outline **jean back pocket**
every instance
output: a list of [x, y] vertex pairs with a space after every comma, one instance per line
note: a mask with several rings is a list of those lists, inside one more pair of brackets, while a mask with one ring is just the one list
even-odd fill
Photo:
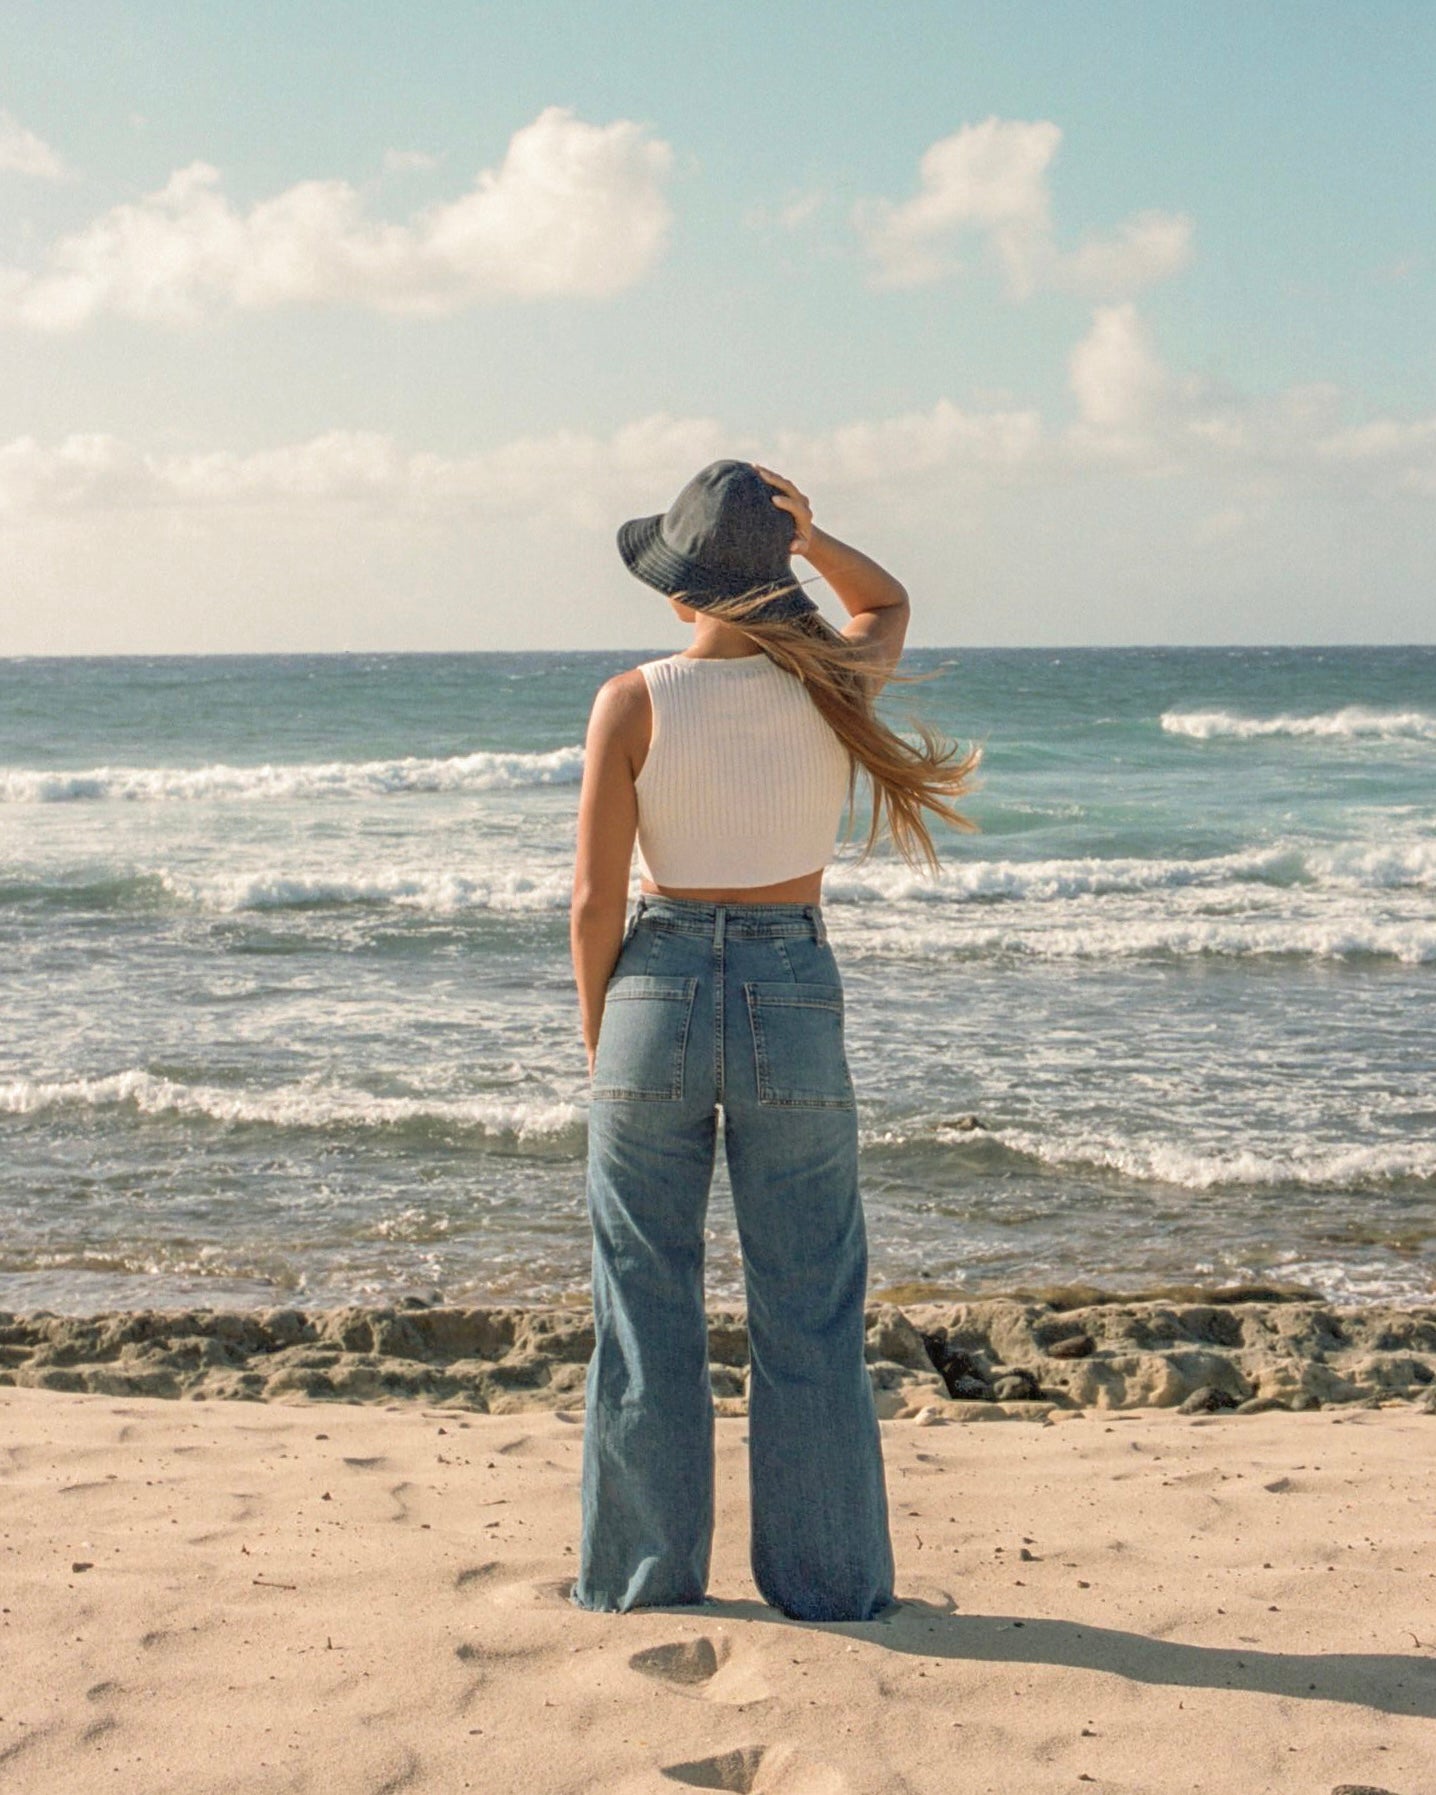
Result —
[[743, 985], [754, 1048], [757, 1092], [759, 1104], [801, 1108], [851, 1108], [856, 1103], [845, 1051], [843, 1027], [843, 994], [840, 986], [814, 983], [756, 981]]
[[696, 977], [633, 975], [616, 978], [607, 990], [595, 1059], [592, 1095], [596, 1100], [681, 1100], [685, 1055], [697, 983]]

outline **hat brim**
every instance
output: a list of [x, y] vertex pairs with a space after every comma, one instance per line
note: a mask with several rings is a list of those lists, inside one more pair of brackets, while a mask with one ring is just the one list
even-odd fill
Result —
[[[698, 610], [719, 600], [746, 596], [763, 589], [750, 583], [736, 585], [675, 551], [661, 535], [662, 514], [627, 521], [617, 530], [617, 547], [626, 566], [638, 579], [670, 597], [676, 598]], [[819, 609], [792, 577], [770, 583], [772, 596], [760, 617], [765, 620], [779, 621]]]

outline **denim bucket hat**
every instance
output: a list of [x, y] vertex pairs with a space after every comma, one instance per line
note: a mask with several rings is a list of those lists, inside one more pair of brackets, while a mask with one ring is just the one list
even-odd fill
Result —
[[790, 514], [771, 502], [777, 489], [769, 485], [749, 462], [721, 459], [704, 468], [688, 482], [665, 514], [626, 521], [617, 532], [618, 550], [630, 571], [646, 584], [699, 610], [725, 598], [735, 598], [771, 587], [772, 597], [758, 617], [765, 622], [790, 619], [819, 608], [800, 588], [788, 557], [795, 524]]

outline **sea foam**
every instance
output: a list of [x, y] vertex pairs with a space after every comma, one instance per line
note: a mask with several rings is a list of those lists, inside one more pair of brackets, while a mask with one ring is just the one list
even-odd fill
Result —
[[297, 1086], [252, 1090], [183, 1083], [136, 1068], [107, 1075], [56, 1080], [18, 1079], [0, 1083], [0, 1114], [28, 1116], [61, 1110], [123, 1108], [147, 1116], [177, 1116], [234, 1125], [265, 1125], [278, 1128], [379, 1130], [407, 1126], [457, 1127], [487, 1138], [523, 1143], [575, 1141], [584, 1117], [578, 1105], [550, 1099], [519, 1099], [482, 1095], [456, 1099], [379, 1096], [352, 1088]]
[[218, 764], [190, 768], [105, 766], [81, 771], [22, 769], [0, 770], [0, 803], [44, 803], [113, 800], [136, 802], [178, 800], [300, 800], [377, 797], [417, 793], [478, 792], [535, 786], [576, 784], [582, 776], [583, 750], [579, 744], [544, 752], [481, 752], [444, 758], [405, 757], [361, 762], [270, 764], [250, 767]]
[[1291, 737], [1436, 741], [1436, 716], [1422, 711], [1381, 711], [1359, 706], [1348, 706], [1336, 711], [1309, 715], [1282, 714], [1271, 717], [1245, 717], [1222, 710], [1167, 711], [1159, 719], [1164, 733], [1198, 740], [1226, 739], [1243, 740], [1270, 737]]
[[1054, 1136], [1023, 1128], [973, 1128], [944, 1121], [916, 1122], [863, 1131], [862, 1145], [879, 1150], [932, 1144], [990, 1158], [994, 1153], [1061, 1171], [1118, 1174], [1138, 1182], [1166, 1184], [1197, 1191], [1231, 1187], [1369, 1188], [1394, 1182], [1436, 1182], [1436, 1143], [1418, 1140], [1392, 1140], [1361, 1145], [1296, 1143], [1281, 1150], [1212, 1146], [1160, 1140], [1117, 1140], [1091, 1132]]
[[323, 877], [291, 871], [268, 869], [199, 876], [164, 869], [159, 876], [161, 888], [175, 901], [214, 911], [233, 912], [338, 907], [387, 907], [445, 916], [484, 911], [518, 914], [567, 910], [570, 900], [571, 876], [567, 870], [530, 874], [516, 871], [489, 875], [437, 869], [376, 868], [365, 877]]

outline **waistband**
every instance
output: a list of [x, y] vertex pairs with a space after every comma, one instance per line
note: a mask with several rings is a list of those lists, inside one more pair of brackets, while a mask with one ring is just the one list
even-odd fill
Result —
[[680, 933], [711, 936], [716, 941], [728, 936], [746, 937], [797, 937], [807, 935], [819, 943], [827, 942], [826, 928], [820, 904], [756, 903], [716, 904], [708, 901], [639, 893], [633, 913], [634, 924], [641, 921]]

